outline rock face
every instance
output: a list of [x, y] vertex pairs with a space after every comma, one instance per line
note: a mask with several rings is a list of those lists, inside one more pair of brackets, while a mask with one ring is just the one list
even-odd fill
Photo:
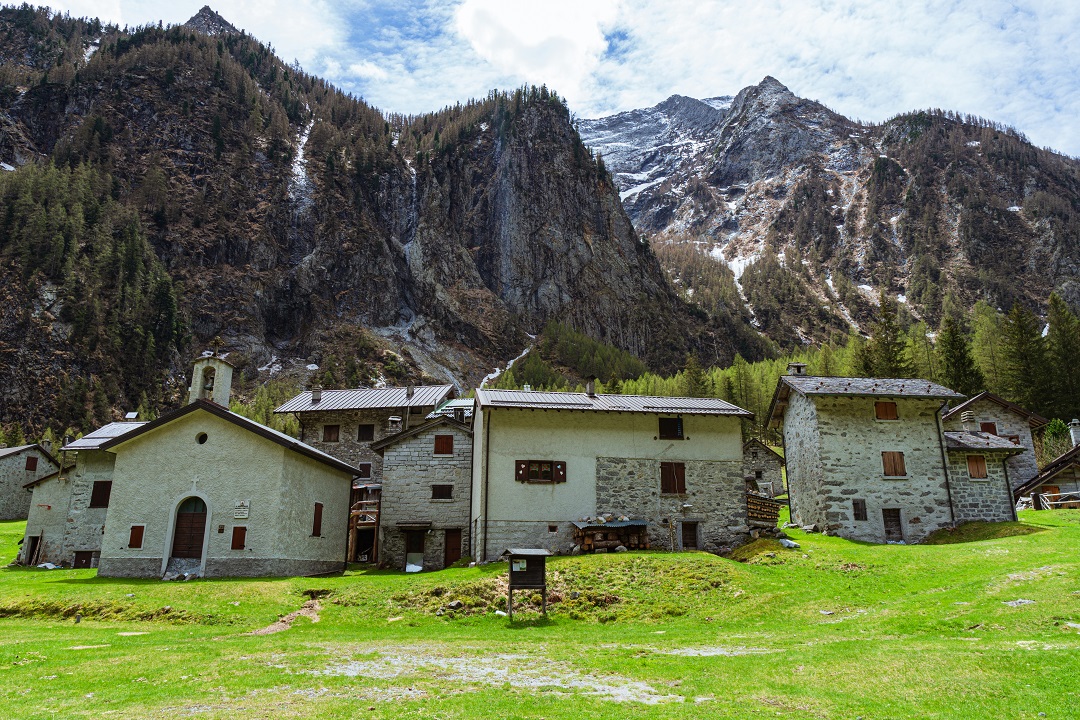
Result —
[[209, 35], [217, 35], [225, 33], [238, 33], [239, 31], [233, 25], [229, 23], [220, 15], [208, 6], [203, 6], [197, 13], [184, 24], [184, 27], [190, 28]]
[[[1007, 309], [1015, 299], [1039, 308], [1053, 289], [1080, 306], [1080, 225], [1073, 210], [1080, 202], [1080, 162], [1031, 146], [1019, 132], [986, 120], [939, 111], [904, 114], [880, 125], [864, 125], [840, 116], [816, 102], [797, 97], [774, 78], [740, 91], [729, 104], [721, 99], [701, 101], [675, 96], [657, 106], [579, 123], [584, 142], [603, 156], [615, 177], [624, 204], [638, 231], [652, 241], [664, 264], [688, 297], [695, 289], [684, 255], [670, 249], [686, 244], [729, 266], [742, 299], [765, 333], [785, 346], [822, 339], [835, 329], [862, 325], [880, 288], [898, 297], [914, 315], [936, 325], [945, 293], [951, 291], [968, 304], [982, 298]], [[778, 306], [776, 296], [783, 295], [790, 309]]]

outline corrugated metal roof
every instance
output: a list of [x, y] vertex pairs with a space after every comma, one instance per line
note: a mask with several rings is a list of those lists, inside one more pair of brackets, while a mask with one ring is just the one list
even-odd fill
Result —
[[637, 527], [647, 526], [648, 522], [644, 520], [635, 520], [619, 521], [614, 521], [599, 523], [592, 521], [572, 521], [572, 524], [579, 529], [597, 529], [614, 528]]
[[782, 376], [781, 380], [803, 395], [844, 395], [927, 398], [932, 399], [944, 399], [963, 398], [964, 396], [943, 386], [921, 379], [827, 377], [807, 376]]
[[4, 448], [0, 448], [0, 458], [19, 453], [30, 448], [35, 447], [32, 443], [31, 445], [25, 445], [21, 446]]
[[146, 424], [145, 422], [113, 422], [89, 433], [63, 447], [62, 450], [72, 451], [98, 449], [105, 442]]
[[402, 387], [349, 389], [345, 390], [323, 390], [321, 400], [317, 403], [311, 402], [311, 391], [305, 391], [276, 409], [274, 413], [286, 413], [340, 410], [403, 408], [407, 406], [415, 408], [429, 406], [436, 406], [448, 397], [454, 390], [454, 385], [439, 385], [435, 386], [416, 386], [411, 399], [407, 397], [407, 388]]
[[447, 401], [431, 413], [427, 414], [427, 419], [432, 419], [439, 416], [448, 416], [453, 417], [456, 410], [463, 410], [466, 418], [472, 417], [475, 401], [473, 398], [460, 398]]
[[947, 449], [1008, 451], [1015, 453], [1023, 452], [1024, 448], [1004, 438], [987, 433], [979, 432], [953, 431], [944, 432]]
[[476, 394], [477, 403], [481, 407], [569, 410], [585, 411], [715, 415], [729, 415], [752, 417], [752, 413], [719, 399], [707, 398], [663, 397], [609, 394], [598, 394], [592, 397], [585, 393], [526, 391], [477, 389]]

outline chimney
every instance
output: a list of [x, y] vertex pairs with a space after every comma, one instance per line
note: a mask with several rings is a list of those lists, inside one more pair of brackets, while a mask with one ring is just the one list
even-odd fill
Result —
[[529, 384], [523, 384], [522, 389], [522, 390], [527, 392], [532, 390], [531, 385]]
[[414, 395], [415, 391], [415, 387], [411, 384], [406, 387], [406, 399], [412, 399]]
[[322, 392], [322, 386], [318, 384], [314, 384], [311, 389], [311, 403], [314, 404], [321, 402]]
[[455, 408], [453, 411], [453, 415], [455, 420], [460, 423], [465, 423], [465, 412], [464, 408]]
[[1080, 446], [1080, 420], [1074, 418], [1069, 425], [1071, 439], [1073, 446]]
[[961, 420], [964, 432], [971, 433], [976, 432], [975, 417], [974, 412], [970, 410], [966, 410], [961, 413]]
[[787, 366], [787, 373], [791, 376], [806, 376], [806, 363], [790, 362]]
[[595, 376], [591, 376], [587, 379], [586, 386], [586, 394], [590, 397], [596, 397], [595, 386]]
[[42, 448], [44, 449], [46, 453], [51, 454], [52, 452], [52, 441], [48, 440], [43, 440], [41, 443]]

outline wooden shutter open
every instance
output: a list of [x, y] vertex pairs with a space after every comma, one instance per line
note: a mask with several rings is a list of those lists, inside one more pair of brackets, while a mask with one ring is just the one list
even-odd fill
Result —
[[246, 546], [246, 531], [248, 529], [244, 526], [233, 526], [232, 531], [231, 550], [243, 550]]
[[323, 504], [316, 502], [314, 508], [314, 512], [312, 536], [321, 536], [321, 529], [323, 509]]
[[454, 446], [454, 435], [434, 435], [434, 455], [452, 455]]
[[677, 494], [686, 494], [685, 471], [685, 463], [677, 462], [673, 464], [674, 468], [675, 486]]
[[553, 482], [558, 483], [566, 482], [566, 461], [555, 461], [554, 463]]
[[974, 479], [984, 479], [988, 477], [985, 457], [980, 455], [968, 455], [967, 460], [969, 476]]
[[891, 451], [884, 451], [882, 455], [883, 470], [885, 476], [896, 477], [906, 476], [906, 470], [903, 452]]
[[526, 460], [515, 460], [515, 481], [524, 482], [528, 481], [528, 468], [529, 462]]
[[112, 481], [95, 481], [93, 485], [89, 507], [92, 508], [107, 508], [110, 500]]
[[130, 528], [128, 546], [129, 549], [141, 549], [144, 535], [144, 525], [132, 525]]

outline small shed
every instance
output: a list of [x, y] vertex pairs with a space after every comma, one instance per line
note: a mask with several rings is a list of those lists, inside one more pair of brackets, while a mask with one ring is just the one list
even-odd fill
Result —
[[508, 603], [507, 607], [508, 615], [512, 620], [513, 606], [513, 593], [515, 589], [540, 589], [542, 600], [542, 611], [546, 615], [546, 557], [553, 554], [548, 550], [533, 548], [509, 548], [502, 555], [508, 558], [509, 566]]

